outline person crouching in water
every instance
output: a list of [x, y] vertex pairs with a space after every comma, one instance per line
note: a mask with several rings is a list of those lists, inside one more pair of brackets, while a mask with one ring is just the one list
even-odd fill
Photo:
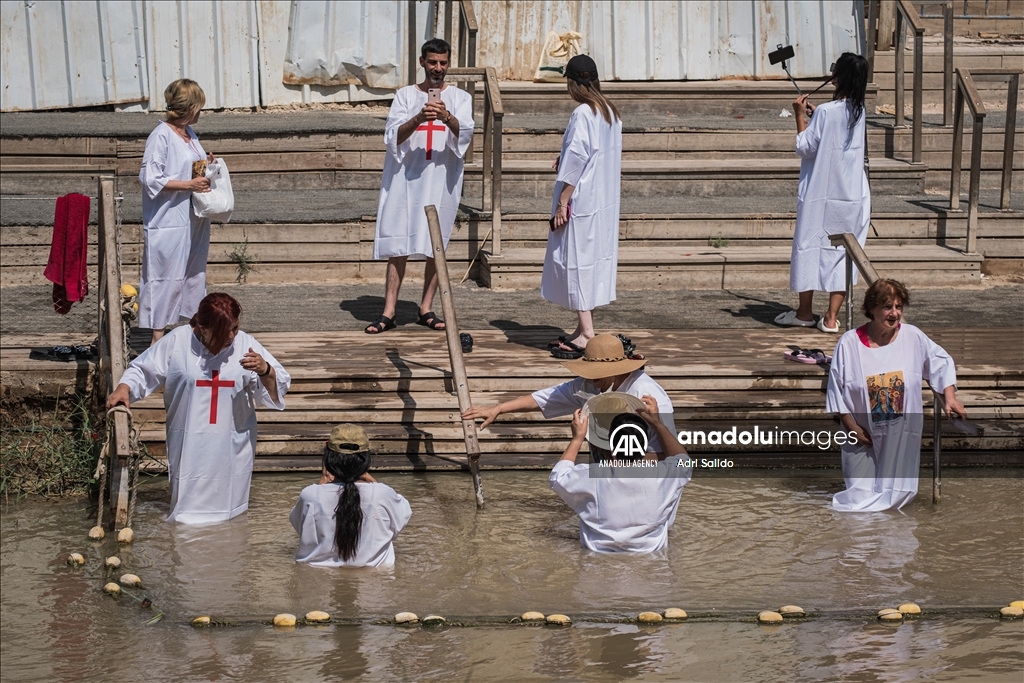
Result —
[[[687, 455], [685, 450], [659, 417], [657, 404], [653, 398], [644, 396], [644, 408], [634, 413], [617, 414], [611, 421], [608, 431], [613, 436], [622, 422], [639, 422], [637, 414], [654, 429], [664, 447], [664, 453], [647, 453], [644, 457], [623, 457], [605, 441], [601, 442], [599, 429], [587, 434], [591, 417], [601, 421], [600, 408], [594, 407], [591, 415], [584, 416], [582, 410], [575, 410], [572, 422], [572, 440], [549, 476], [550, 487], [580, 516], [580, 544], [588, 550], [611, 553], [616, 552], [647, 553], [663, 550], [668, 545], [668, 530], [674, 523], [683, 487], [690, 480], [691, 469], [681, 456]], [[576, 464], [577, 455], [585, 439], [590, 441], [593, 464]], [[616, 396], [614, 392], [600, 397], [610, 399]], [[613, 466], [628, 461], [627, 466]], [[642, 462], [649, 467], [635, 466]]]
[[304, 488], [290, 515], [290, 520], [300, 537], [295, 560], [317, 566], [337, 567], [390, 566], [395, 564], [394, 539], [410, 520], [411, 510], [408, 501], [389, 486], [378, 482], [368, 473], [372, 458], [369, 441], [363, 429], [357, 425], [341, 424], [333, 429], [325, 448], [321, 478], [318, 483]]

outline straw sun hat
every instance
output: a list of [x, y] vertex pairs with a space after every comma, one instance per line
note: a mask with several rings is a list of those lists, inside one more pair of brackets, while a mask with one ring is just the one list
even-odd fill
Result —
[[646, 361], [643, 357], [626, 357], [622, 341], [616, 336], [609, 334], [600, 334], [593, 337], [587, 345], [582, 358], [562, 363], [566, 368], [578, 376], [591, 380], [600, 379], [622, 374], [628, 374], [645, 365]]

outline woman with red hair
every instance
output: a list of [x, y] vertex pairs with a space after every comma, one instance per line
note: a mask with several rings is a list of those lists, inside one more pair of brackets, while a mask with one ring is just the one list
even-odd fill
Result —
[[242, 308], [235, 299], [224, 293], [211, 293], [201, 301], [188, 326], [181, 325], [168, 333], [132, 362], [107, 400], [107, 408], [140, 400], [162, 388], [166, 417], [166, 449], [172, 506], [167, 521], [195, 524], [225, 521], [246, 511], [257, 436], [256, 406], [284, 410], [284, 396], [290, 385], [290, 375], [261, 344], [238, 327]]

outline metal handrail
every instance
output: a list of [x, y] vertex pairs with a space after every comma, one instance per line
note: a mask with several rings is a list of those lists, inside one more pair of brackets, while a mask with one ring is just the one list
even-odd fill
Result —
[[[469, 88], [475, 112], [476, 81], [483, 81], [484, 113], [481, 210], [491, 212], [491, 222], [492, 256], [501, 256], [502, 149], [503, 105], [496, 73], [493, 67], [455, 67], [448, 70], [449, 76], [461, 82], [471, 82], [474, 86]], [[482, 242], [477, 249], [482, 249]], [[466, 156], [471, 158], [469, 151]]]
[[959, 211], [962, 167], [964, 103], [970, 108], [973, 120], [973, 126], [968, 205], [966, 253], [975, 253], [976, 249], [983, 129], [984, 119], [987, 113], [974, 81], [1008, 83], [1000, 200], [1000, 210], [1009, 210], [1013, 152], [1015, 140], [1016, 112], [1020, 77], [1024, 70], [1009, 68], [975, 69], [956, 68], [957, 88], [954, 116], [950, 190], [950, 211]]
[[[853, 270], [854, 264], [869, 285], [878, 280], [879, 276], [860, 244], [851, 232], [829, 235], [830, 242], [833, 247], [841, 246], [845, 247], [846, 281], [846, 330], [853, 329], [851, 300], [853, 292]], [[941, 498], [941, 423], [943, 397], [932, 388], [933, 400], [933, 480], [932, 484], [933, 504], [939, 503]]]
[[906, 25], [909, 24], [914, 33], [914, 65], [912, 139], [912, 163], [920, 163], [922, 156], [923, 68], [923, 37], [925, 29], [916, 10], [907, 0], [897, 0], [896, 7], [895, 78], [895, 115], [894, 128], [905, 127], [904, 119], [905, 115], [905, 78], [904, 49], [906, 41]]

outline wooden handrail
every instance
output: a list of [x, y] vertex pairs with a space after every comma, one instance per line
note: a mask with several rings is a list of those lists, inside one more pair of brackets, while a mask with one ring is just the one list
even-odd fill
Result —
[[922, 158], [923, 70], [923, 43], [924, 27], [916, 10], [907, 0], [897, 0], [896, 7], [895, 86], [895, 116], [894, 127], [899, 128], [904, 127], [905, 72], [904, 59], [905, 33], [905, 24], [910, 24], [914, 34], [914, 71], [912, 125], [912, 163], [920, 163]]
[[848, 256], [856, 266], [863, 276], [869, 285], [879, 279], [877, 272], [870, 261], [863, 249], [852, 233], [841, 233], [829, 235], [830, 242], [832, 246], [844, 246]]

